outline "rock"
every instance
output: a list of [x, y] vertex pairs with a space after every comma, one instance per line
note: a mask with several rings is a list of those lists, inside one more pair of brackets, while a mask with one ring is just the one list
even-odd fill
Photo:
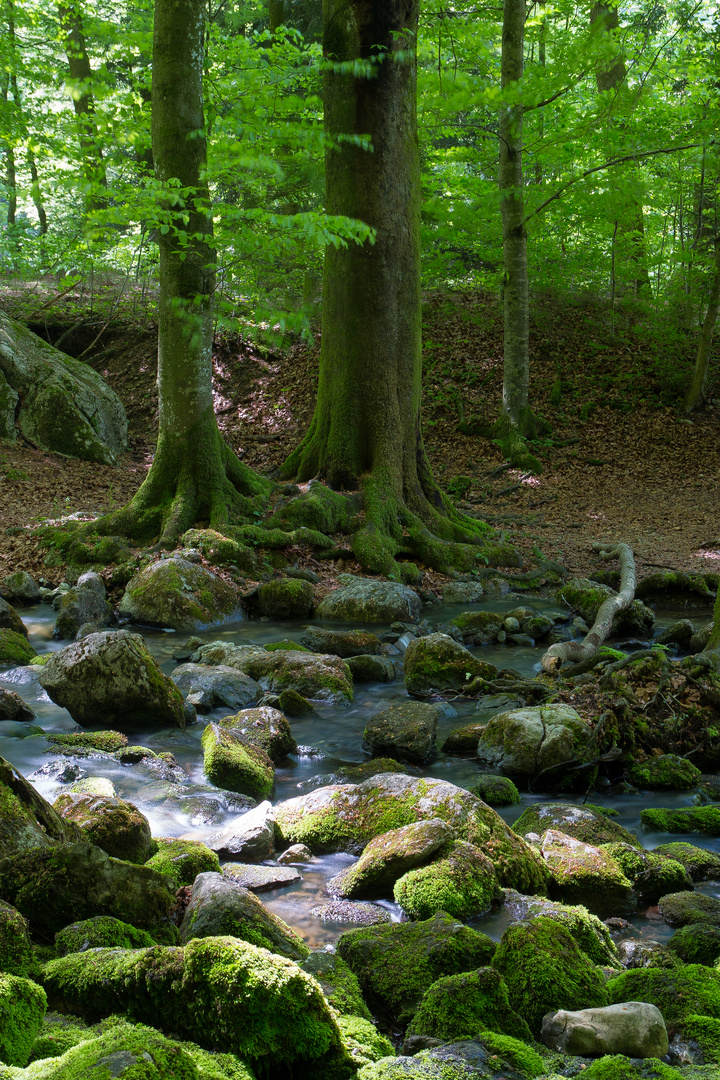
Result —
[[137, 572], [129, 581], [118, 609], [119, 613], [138, 623], [192, 633], [239, 620], [241, 616], [241, 600], [239, 591], [203, 567], [179, 558], [170, 558], [153, 563]]
[[262, 749], [274, 762], [278, 762], [297, 751], [297, 746], [288, 721], [281, 711], [269, 706], [260, 707], [243, 711], [233, 716], [225, 717], [219, 721], [220, 725], [240, 734], [247, 742]]
[[0, 312], [0, 378], [20, 399], [15, 422], [23, 436], [43, 449], [78, 458], [108, 465], [117, 464], [117, 456], [127, 448], [127, 421], [121, 401], [95, 370], [89, 365], [73, 359], [55, 349], [18, 322]]
[[[21, 1068], [27, 1065], [35, 1038], [39, 1032], [47, 1006], [45, 991], [34, 982], [18, 976], [0, 972], [0, 1063]], [[0, 336], [0, 363], [2, 359], [2, 340]]]
[[509, 889], [505, 890], [504, 913], [512, 918], [513, 922], [527, 921], [542, 916], [557, 922], [569, 932], [578, 947], [593, 963], [601, 967], [612, 967], [618, 965], [618, 953], [607, 926], [596, 916], [590, 913], [586, 907], [566, 905], [539, 897], [529, 897]]
[[649, 904], [655, 903], [661, 896], [669, 892], [693, 889], [692, 881], [686, 869], [677, 861], [652, 852], [644, 851], [623, 843], [602, 844], [602, 849], [614, 858], [630, 882], [640, 901]]
[[94, 588], [77, 586], [61, 595], [56, 624], [53, 637], [57, 639], [74, 639], [82, 626], [87, 623], [93, 624], [96, 630], [109, 625], [113, 616], [112, 609], [103, 595]]
[[540, 1034], [543, 1017], [548, 1011], [576, 1007], [582, 1004], [586, 1007], [604, 1007], [609, 1001], [603, 974], [578, 947], [569, 932], [554, 920], [541, 915], [529, 921], [510, 926], [504, 933], [492, 961], [493, 965], [503, 977], [508, 987], [510, 1005], [525, 1019], [535, 1037]]
[[664, 755], [639, 763], [631, 764], [627, 771], [627, 776], [631, 783], [643, 789], [654, 790], [689, 790], [698, 786], [702, 776], [701, 770], [687, 760], [676, 755]]
[[542, 834], [549, 829], [554, 829], [574, 838], [596, 846], [612, 843], [624, 843], [642, 851], [642, 846], [637, 838], [607, 815], [595, 812], [587, 807], [569, 803], [549, 802], [534, 804], [526, 808], [514, 824], [513, 829], [520, 835], [525, 836], [530, 833]]
[[334, 951], [330, 953], [323, 950], [311, 953], [299, 966], [317, 981], [329, 1003], [342, 1015], [352, 1015], [361, 1017], [367, 1020], [371, 1019], [371, 1015], [364, 1001], [358, 980], [347, 964]]
[[428, 1036], [446, 1042], [472, 1032], [491, 1031], [530, 1041], [531, 1033], [526, 1022], [511, 1006], [505, 981], [493, 967], [480, 967], [475, 970], [448, 976], [437, 980], [426, 992], [408, 1028], [407, 1036]]
[[619, 960], [622, 966], [627, 969], [654, 967], [672, 967], [677, 965], [679, 959], [667, 948], [655, 941], [632, 939], [624, 939], [619, 942], [617, 947]]
[[417, 822], [388, 832], [376, 837], [368, 843], [358, 861], [327, 882], [327, 889], [332, 896], [346, 898], [366, 897], [371, 899], [389, 896], [396, 881], [411, 869], [424, 865], [442, 848], [454, 839], [454, 832], [446, 822], [439, 818]]
[[474, 780], [469, 790], [491, 806], [505, 806], [520, 803], [520, 795], [516, 786], [509, 778], [492, 774], [483, 773]]
[[673, 809], [667, 808], [650, 808], [641, 810], [641, 821], [644, 829], [655, 832], [686, 833], [698, 832], [713, 836], [720, 836], [720, 805], [694, 807]]
[[32, 933], [46, 938], [73, 922], [97, 915], [110, 915], [150, 931], [157, 940], [174, 938], [174, 928], [170, 927], [168, 916], [175, 902], [173, 886], [168, 878], [150, 869], [111, 858], [99, 848], [87, 843], [70, 843], [44, 848], [37, 848], [0, 860], [0, 894], [29, 920]]
[[310, 702], [304, 697], [296, 691], [291, 689], [286, 689], [279, 694], [277, 700], [278, 707], [288, 716], [295, 719], [299, 719], [311, 716], [316, 715], [315, 710]]
[[368, 631], [353, 630], [349, 631], [331, 630], [315, 626], [308, 626], [303, 632], [299, 639], [301, 644], [313, 652], [333, 655], [346, 659], [357, 656], [378, 655], [384, 653], [385, 647], [380, 638]]
[[277, 856], [277, 862], [281, 865], [290, 865], [296, 863], [307, 863], [313, 860], [313, 856], [311, 850], [304, 844], [295, 844], [285, 850], [284, 852]]
[[[590, 627], [593, 623], [603, 602], [615, 594], [614, 590], [598, 582], [583, 578], [575, 578], [567, 581], [556, 594], [556, 601], [578, 612]], [[628, 635], [646, 638], [652, 634], [655, 618], [654, 613], [640, 600], [636, 599], [625, 609], [617, 613], [612, 621], [611, 637]]]
[[264, 751], [248, 742], [239, 734], [212, 722], [205, 729], [201, 739], [204, 758], [204, 772], [210, 782], [221, 788], [262, 799], [271, 796], [274, 784], [274, 764]]
[[513, 833], [496, 812], [465, 790], [433, 778], [420, 779], [400, 774], [380, 774], [358, 785], [333, 785], [276, 805], [274, 809], [276, 831], [285, 843], [307, 843], [313, 852], [359, 851], [375, 836], [416, 821], [440, 817], [454, 829], [458, 838], [468, 840], [483, 851], [496, 867], [500, 885], [531, 893], [545, 893], [549, 872], [535, 851]]
[[688, 964], [670, 968], [664, 967], [640, 968], [626, 971], [607, 982], [607, 990], [610, 1005], [631, 1001], [643, 1001], [655, 1005], [661, 1012], [670, 1036], [675, 1033], [687, 1017], [698, 1015], [720, 1019], [720, 973], [702, 965]]
[[522, 787], [548, 769], [548, 780], [558, 779], [551, 771], [572, 761], [581, 762], [594, 751], [593, 734], [590, 725], [571, 707], [559, 703], [499, 713], [490, 719], [477, 744], [477, 756], [482, 764], [500, 771]]
[[483, 1031], [472, 1040], [458, 1040], [439, 1046], [432, 1046], [433, 1040], [424, 1040], [433, 1048], [421, 1050], [413, 1056], [384, 1057], [375, 1064], [366, 1066], [359, 1075], [362, 1080], [525, 1080], [530, 1076], [537, 1076], [542, 1060], [534, 1051], [518, 1040]]
[[257, 595], [257, 604], [260, 615], [273, 619], [282, 619], [303, 618], [311, 615], [314, 605], [314, 592], [312, 584], [306, 581], [289, 578], [284, 578], [264, 583], [259, 587]]
[[442, 600], [444, 604], [477, 603], [483, 596], [483, 589], [481, 583], [476, 581], [470, 582], [454, 581], [444, 586], [442, 593]]
[[[0, 629], [7, 629], [28, 638], [28, 630], [20, 616], [12, 606], [0, 595]], [[0, 584], [0, 591], [3, 589]]]
[[[0, 580], [0, 594], [6, 602], [22, 606], [38, 604], [42, 599], [42, 594], [39, 586], [32, 576], [24, 571], [18, 571]], [[2, 317], [0, 312], [0, 365], [2, 353], [2, 331], [1, 327]], [[22, 632], [27, 636], [27, 632], [24, 628]]]
[[274, 842], [275, 838], [271, 802], [265, 801], [225, 825], [222, 830], [212, 835], [208, 840], [208, 846], [216, 853], [226, 858], [258, 861], [272, 857], [274, 853]]
[[255, 577], [259, 574], [259, 561], [258, 556], [254, 549], [223, 535], [214, 529], [190, 529], [180, 538], [184, 548], [197, 550], [213, 565], [223, 565], [234, 564], [243, 573]]
[[88, 949], [108, 948], [136, 949], [155, 946], [156, 942], [150, 934], [118, 919], [108, 916], [96, 916], [89, 919], [69, 925], [55, 935], [55, 952], [59, 957], [75, 952], [82, 952]]
[[680, 863], [686, 868], [693, 882], [709, 880], [720, 880], [720, 855], [713, 851], [682, 842], [674, 842], [667, 844], [661, 845], [654, 849], [654, 854], [670, 858]]
[[28, 642], [27, 637], [8, 629], [0, 629], [0, 666], [10, 666], [15, 667], [30, 664], [37, 654], [35, 649]]
[[363, 738], [363, 750], [375, 757], [388, 757], [412, 764], [422, 765], [433, 761], [436, 756], [436, 737], [439, 709], [431, 704], [409, 701], [386, 709], [372, 716], [365, 727]]
[[720, 957], [720, 924], [716, 923], [694, 922], [678, 928], [667, 942], [667, 948], [672, 956], [688, 964], [703, 964], [713, 968]]
[[409, 694], [423, 694], [432, 690], [445, 691], [450, 690], [455, 691], [467, 689], [474, 679], [490, 680], [497, 676], [497, 668], [479, 659], [447, 635], [435, 633], [411, 642], [405, 652], [403, 663], [404, 676], [407, 689]]
[[122, 750], [128, 746], [128, 737], [123, 733], [111, 730], [103, 730], [105, 731], [79, 732], [56, 734], [50, 733], [45, 737], [52, 747], [67, 748], [72, 751], [97, 750], [103, 753], [112, 753]]
[[709, 924], [720, 927], [720, 900], [704, 894], [686, 891], [680, 891], [662, 896], [658, 901], [658, 906], [666, 921], [673, 927], [680, 927], [692, 924]]
[[695, 632], [693, 624], [689, 619], [682, 619], [667, 626], [658, 636], [656, 640], [658, 644], [664, 645], [675, 644], [683, 647], [688, 646]]
[[259, 892], [289, 885], [302, 879], [300, 873], [295, 869], [276, 866], [260, 866], [231, 862], [224, 865], [222, 869], [222, 874], [235, 884], [254, 892]]
[[[55, 841], [70, 842], [80, 839], [80, 830], [73, 824], [65, 821], [26, 779], [11, 766], [5, 759], [0, 757], [0, 859], [9, 859], [31, 849], [51, 847]], [[1, 891], [0, 896], [7, 898]]]
[[442, 857], [426, 866], [411, 870], [396, 882], [393, 892], [396, 901], [410, 918], [427, 919], [439, 911], [444, 911], [457, 918], [469, 919], [486, 913], [502, 896], [493, 864], [480, 849], [465, 841], [455, 841], [442, 853]]
[[436, 980], [445, 976], [472, 971], [489, 963], [495, 951], [495, 943], [485, 935], [464, 925], [442, 911], [431, 919], [416, 923], [392, 924], [345, 932], [337, 941], [337, 954], [346, 962], [357, 977], [364, 997], [372, 1011], [393, 1023], [406, 1024], [415, 1013], [424, 994]]
[[391, 923], [391, 916], [387, 910], [377, 905], [369, 903], [361, 903], [345, 900], [335, 900], [315, 907], [310, 910], [310, 914], [325, 922], [352, 923], [358, 926], [372, 926]]
[[103, 722], [119, 728], [185, 726], [186, 713], [181, 693], [169, 678], [162, 673], [140, 636], [123, 630], [94, 633], [54, 653], [40, 671], [39, 682], [56, 704], [68, 710], [75, 721], [81, 724], [94, 725], [101, 716]]
[[551, 897], [568, 904], [581, 904], [593, 913], [603, 917], [622, 911], [634, 910], [637, 905], [637, 897], [617, 862], [602, 850], [555, 830], [549, 830], [542, 835], [541, 853], [552, 875], [550, 886]]
[[192, 703], [199, 713], [206, 713], [215, 708], [224, 707], [238, 710], [243, 709], [260, 699], [263, 692], [259, 684], [242, 672], [224, 665], [212, 666], [190, 663], [184, 663], [175, 668], [170, 677], [185, 697], [192, 696]]
[[74, 822], [81, 830], [85, 838], [115, 858], [138, 864], [144, 864], [155, 853], [155, 845], [152, 839], [150, 825], [147, 819], [132, 803], [116, 798], [108, 798], [100, 796], [64, 793], [55, 800], [54, 807], [64, 819]]
[[468, 724], [451, 732], [442, 746], [442, 751], [447, 754], [455, 754], [474, 757], [476, 753], [478, 742], [486, 727], [486, 721]]
[[0, 900], [0, 973], [26, 976], [33, 965], [34, 961], [33, 947], [29, 935], [27, 922], [21, 914], [13, 906]]
[[420, 596], [408, 586], [393, 582], [373, 579], [359, 578], [349, 574], [341, 574], [338, 579], [341, 587], [326, 596], [317, 607], [316, 616], [319, 620], [336, 620], [365, 623], [390, 623], [396, 620], [418, 622], [421, 608]]
[[166, 838], [158, 838], [154, 842], [157, 849], [155, 854], [146, 862], [146, 866], [173, 879], [177, 886], [191, 886], [198, 874], [205, 872], [221, 872], [218, 855], [202, 842], [184, 839]]
[[228, 880], [220, 873], [204, 873], [197, 876], [193, 885], [189, 903], [180, 926], [181, 941], [185, 944], [192, 939], [231, 935], [297, 961], [304, 959], [310, 951], [290, 927], [266, 909], [253, 893]]
[[395, 680], [396, 674], [394, 665], [388, 657], [371, 655], [358, 655], [347, 659], [346, 663], [351, 673], [354, 683], [379, 682], [387, 683]]
[[662, 1058], [668, 1051], [669, 1044], [667, 1031], [661, 1012], [653, 1005], [636, 1000], [601, 1008], [580, 1010], [576, 1012], [561, 1010], [544, 1018], [540, 1037], [542, 1042], [552, 1050], [564, 1054], [587, 1056], [621, 1054], [634, 1058]]
[[496, 641], [499, 634], [503, 628], [503, 618], [498, 613], [485, 611], [465, 612], [453, 619], [450, 624], [451, 630], [465, 642], [472, 645], [483, 645]]
[[0, 721], [5, 721], [28, 722], [33, 720], [37, 715], [29, 708], [18, 694], [12, 691], [0, 688]]

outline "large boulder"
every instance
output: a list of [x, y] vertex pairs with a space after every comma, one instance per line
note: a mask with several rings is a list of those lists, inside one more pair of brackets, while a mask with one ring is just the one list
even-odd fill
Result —
[[357, 656], [376, 655], [382, 654], [386, 648], [380, 638], [368, 631], [352, 630], [346, 631], [329, 629], [316, 626], [308, 626], [299, 637], [300, 644], [314, 652], [339, 656], [344, 659]]
[[257, 606], [260, 615], [273, 619], [282, 619], [303, 618], [311, 615], [314, 604], [314, 594], [313, 585], [307, 581], [290, 578], [284, 578], [266, 582], [260, 586], [257, 593]]
[[220, 725], [238, 733], [248, 742], [260, 748], [275, 762], [281, 761], [289, 755], [297, 751], [297, 744], [292, 734], [289, 722], [281, 711], [270, 706], [261, 706], [257, 708], [244, 710], [234, 715], [220, 719]]
[[664, 1020], [656, 1006], [647, 1003], [630, 1001], [619, 1004], [574, 1012], [561, 1010], [544, 1018], [541, 1031], [541, 1041], [552, 1050], [566, 1055], [595, 1056], [619, 1054], [634, 1058], [662, 1058], [668, 1052], [669, 1042]]
[[455, 841], [442, 852], [442, 856], [429, 865], [411, 870], [398, 880], [394, 887], [394, 898], [408, 916], [415, 919], [427, 919], [439, 911], [444, 911], [457, 918], [470, 919], [486, 913], [494, 902], [498, 901], [504, 896], [498, 885], [495, 869], [492, 862], [480, 849], [465, 841]]
[[417, 622], [420, 613], [421, 601], [417, 593], [408, 586], [393, 582], [356, 577], [349, 574], [341, 574], [338, 579], [341, 587], [326, 595], [317, 608], [316, 617], [321, 620], [335, 620], [358, 623], [390, 623], [396, 621]]
[[152, 839], [150, 825], [146, 817], [131, 803], [121, 799], [94, 795], [64, 792], [55, 800], [54, 807], [64, 819], [75, 823], [82, 831], [85, 838], [115, 858], [142, 865], [154, 854], [156, 845]]
[[22, 977], [0, 972], [0, 1063], [21, 1068], [27, 1065], [34, 1041], [39, 1032], [47, 1005], [45, 992], [40, 985]]
[[271, 795], [274, 784], [274, 764], [267, 754], [259, 747], [252, 744], [236, 731], [211, 723], [205, 729], [201, 739], [204, 758], [204, 771], [209, 781], [222, 789], [263, 799]]
[[[582, 762], [592, 748], [592, 728], [573, 708], [559, 703], [498, 713], [490, 719], [478, 742], [477, 755], [482, 765], [497, 769], [522, 787], [545, 771], [574, 762]], [[557, 784], [558, 778], [552, 771], [547, 773], [553, 782]]]
[[111, 916], [96, 916], [74, 923], [64, 928], [55, 935], [54, 947], [57, 956], [63, 956], [73, 952], [80, 952], [93, 948], [114, 948], [133, 949], [151, 946], [157, 944], [149, 933]]
[[434, 760], [436, 756], [436, 733], [440, 711], [438, 707], [429, 703], [408, 701], [392, 706], [377, 713], [368, 720], [363, 736], [363, 749], [373, 757], [387, 757], [411, 764], [424, 765]]
[[221, 873], [207, 872], [198, 875], [193, 882], [189, 903], [180, 926], [181, 941], [185, 944], [191, 939], [231, 935], [297, 961], [304, 959], [310, 952], [300, 937], [286, 924], [266, 909], [254, 893], [230, 880]]
[[344, 898], [364, 898], [373, 899], [389, 896], [396, 881], [410, 870], [428, 863], [440, 849], [454, 839], [454, 830], [439, 817], [428, 820], [419, 821], [380, 835], [369, 842], [357, 863], [342, 871], [328, 882], [327, 887], [332, 896]]
[[262, 695], [262, 689], [258, 683], [242, 672], [225, 665], [212, 666], [190, 663], [184, 663], [175, 668], [170, 676], [183, 694], [199, 713], [206, 713], [217, 707], [224, 707], [234, 709], [242, 709], [259, 700]]
[[97, 632], [73, 643], [51, 656], [41, 670], [38, 681], [56, 704], [66, 709], [78, 724], [92, 726], [100, 722], [118, 728], [184, 726], [187, 714], [181, 693], [171, 680], [163, 674], [140, 636], [126, 630]]
[[549, 830], [542, 836], [541, 849], [542, 856], [551, 872], [550, 896], [567, 904], [580, 904], [602, 918], [633, 910], [637, 907], [637, 897], [630, 882], [623, 873], [618, 863], [605, 851], [555, 830]]
[[[556, 594], [556, 598], [559, 603], [577, 612], [590, 627], [593, 623], [601, 606], [607, 599], [616, 595], [615, 591], [603, 584], [584, 578], [575, 578], [567, 581]], [[613, 619], [610, 636], [630, 635], [644, 637], [652, 634], [655, 618], [653, 611], [640, 600], [634, 599], [629, 606], [616, 614]]]
[[[38, 604], [43, 597], [39, 586], [33, 577], [26, 571], [17, 571], [5, 577], [0, 582], [0, 594], [6, 602], [20, 606]], [[22, 629], [23, 633], [27, 636], [27, 631]]]
[[92, 624], [98, 629], [108, 625], [112, 620], [112, 609], [104, 596], [96, 588], [77, 586], [60, 595], [56, 624], [53, 636], [57, 639], [74, 639], [81, 627], [88, 623]]
[[274, 827], [271, 802], [264, 801], [244, 814], [234, 818], [223, 826], [221, 830], [208, 838], [208, 845], [212, 851], [225, 858], [240, 859], [251, 862], [271, 858], [274, 853]]
[[73, 842], [81, 839], [81, 834], [77, 826], [70, 822], [66, 822], [26, 779], [7, 761], [0, 757], [0, 859], [8, 859], [35, 848], [50, 848], [56, 841]]
[[257, 646], [237, 646], [224, 641], [215, 641], [202, 646], [193, 653], [190, 659], [192, 663], [213, 665], [222, 664], [243, 672], [259, 683], [264, 690], [281, 695], [291, 691], [307, 699], [322, 700], [334, 705], [348, 705], [353, 699], [353, 686], [352, 677], [346, 663], [336, 656], [302, 652], [292, 649], [282, 649], [269, 651]]
[[[19, 323], [0, 312], [0, 399], [14, 399], [15, 422], [21, 434], [43, 449], [86, 460], [111, 465], [117, 464], [117, 456], [127, 448], [127, 420], [121, 401], [99, 374], [86, 364], [70, 358], [52, 347]], [[5, 437], [15, 438], [14, 426], [5, 421]]]
[[689, 925], [704, 924], [720, 926], [720, 899], [698, 892], [680, 891], [661, 896], [658, 901], [658, 905], [666, 921], [673, 927], [681, 927]]
[[28, 630], [22, 619], [13, 606], [9, 603], [0, 594], [0, 629], [9, 629], [28, 638]]
[[540, 835], [550, 829], [556, 830], [581, 841], [598, 846], [613, 843], [621, 843], [642, 851], [641, 842], [631, 833], [608, 816], [585, 807], [570, 803], [548, 802], [533, 804], [525, 809], [513, 826], [514, 831], [525, 837], [532, 833]]
[[438, 980], [429, 988], [412, 1020], [406, 1037], [423, 1036], [445, 1042], [468, 1034], [487, 1030], [516, 1037], [530, 1042], [532, 1037], [527, 1023], [510, 1005], [507, 986], [501, 975], [492, 967], [479, 967], [473, 971], [447, 976]]
[[411, 642], [406, 649], [403, 662], [404, 679], [409, 694], [426, 694], [432, 691], [461, 691], [469, 686], [474, 679], [491, 680], [497, 676], [498, 668], [480, 659], [446, 634], [434, 633]]
[[466, 790], [433, 778], [417, 778], [406, 775], [385, 773], [373, 777], [358, 785], [334, 785], [320, 789], [276, 805], [274, 813], [277, 833], [286, 844], [305, 843], [316, 853], [335, 851], [359, 851], [374, 837], [416, 821], [440, 818], [454, 829], [458, 839], [465, 839], [479, 848], [495, 865], [499, 884], [525, 892], [541, 894], [547, 892], [548, 870], [536, 852], [513, 832], [496, 812]]
[[567, 905], [540, 897], [525, 896], [513, 890], [507, 889], [504, 895], [503, 915], [511, 917], [512, 922], [524, 922], [542, 915], [559, 923], [569, 932], [578, 946], [593, 963], [605, 967], [616, 967], [618, 963], [618, 950], [607, 927], [597, 916], [590, 913], [587, 908], [581, 905]]
[[700, 769], [687, 759], [671, 754], [667, 754], [638, 763], [631, 763], [627, 771], [627, 775], [630, 782], [643, 789], [656, 790], [689, 790], [698, 786], [702, 777]]
[[176, 556], [153, 563], [136, 573], [129, 581], [118, 609], [119, 613], [138, 623], [188, 632], [193, 632], [239, 620], [241, 616], [241, 600], [239, 590], [227, 583], [205, 568]]

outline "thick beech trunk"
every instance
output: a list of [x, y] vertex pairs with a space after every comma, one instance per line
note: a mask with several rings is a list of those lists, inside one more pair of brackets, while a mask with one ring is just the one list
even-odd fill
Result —
[[331, 145], [326, 154], [327, 211], [364, 220], [376, 230], [375, 243], [327, 249], [324, 268], [322, 338], [317, 404], [309, 433], [286, 463], [284, 472], [302, 481], [318, 476], [335, 489], [363, 489], [365, 523], [355, 534], [353, 551], [366, 568], [398, 577], [417, 574], [414, 566], [400, 566], [393, 557], [400, 552], [414, 553], [430, 563], [438, 560], [437, 535], [452, 541], [472, 541], [479, 527], [456, 514], [433, 481], [421, 434], [420, 191], [416, 111], [415, 39], [419, 0], [323, 0], [324, 56], [335, 61], [376, 60], [373, 78], [334, 71], [325, 74], [325, 125], [330, 141], [341, 135], [370, 136], [372, 151], [347, 142]]
[[714, 242], [714, 270], [709, 301], [701, 333], [692, 381], [684, 401], [684, 409], [686, 414], [692, 412], [703, 399], [713, 336], [720, 306], [720, 236], [716, 236]]

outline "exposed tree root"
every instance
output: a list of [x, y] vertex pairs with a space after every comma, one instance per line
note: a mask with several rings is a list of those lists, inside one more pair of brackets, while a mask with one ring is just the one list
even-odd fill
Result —
[[582, 642], [563, 642], [552, 645], [543, 656], [541, 662], [543, 670], [549, 673], [557, 673], [565, 660], [572, 660], [576, 665], [591, 658], [608, 635], [615, 615], [629, 606], [635, 596], [636, 578], [635, 564], [632, 552], [629, 546], [623, 543], [611, 546], [595, 542], [593, 549], [605, 560], [618, 557], [621, 568], [621, 581], [618, 593], [610, 597], [600, 606], [594, 624]]

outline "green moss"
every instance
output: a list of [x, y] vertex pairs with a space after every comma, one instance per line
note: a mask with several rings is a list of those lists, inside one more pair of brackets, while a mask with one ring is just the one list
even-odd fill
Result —
[[165, 838], [158, 838], [156, 842], [158, 850], [144, 865], [174, 879], [179, 886], [191, 885], [197, 875], [204, 872], [220, 872], [220, 864], [218, 856], [202, 842], [188, 840]]
[[347, 530], [351, 516], [350, 504], [345, 497], [321, 483], [313, 483], [308, 491], [292, 499], [278, 510], [268, 524], [285, 529], [295, 529], [302, 527], [328, 535]]
[[29, 664], [37, 654], [35, 649], [29, 644], [25, 636], [14, 631], [0, 628], [0, 665], [20, 666]]
[[407, 1035], [421, 1035], [439, 1039], [444, 1042], [465, 1036], [473, 1036], [477, 1031], [486, 1030], [508, 1035], [512, 1034], [529, 1042], [532, 1036], [525, 1020], [511, 1007], [506, 984], [498, 971], [491, 967], [481, 967], [473, 971], [458, 974], [439, 979], [428, 989], [407, 1031]]
[[238, 733], [214, 724], [209, 724], [203, 733], [201, 740], [204, 756], [204, 772], [208, 779], [219, 788], [263, 799], [271, 797], [274, 784], [274, 764], [264, 751], [246, 741]]
[[438, 911], [443, 911], [459, 919], [467, 919], [486, 913], [493, 903], [502, 896], [492, 863], [479, 849], [463, 841], [455, 841], [430, 865], [410, 870], [394, 884], [394, 898], [408, 916], [414, 919], [428, 919]]
[[627, 1001], [643, 1001], [656, 1005], [662, 1014], [671, 1035], [680, 1027], [688, 1015], [699, 1014], [720, 1019], [720, 973], [702, 965], [692, 964], [673, 968], [652, 968], [627, 970], [606, 984], [611, 1005]]
[[654, 849], [654, 854], [664, 856], [675, 860], [685, 867], [693, 881], [712, 880], [720, 879], [720, 857], [718, 853], [683, 842], [672, 842], [668, 844], [661, 845]]
[[[596, 915], [592, 914], [583, 905], [571, 906], [549, 901], [539, 897], [522, 898], [523, 908], [527, 904], [525, 918], [531, 918], [541, 915], [557, 922], [567, 930], [583, 953], [595, 964], [601, 967], [619, 966], [617, 950], [607, 927]], [[507, 897], [508, 904], [511, 899]]]
[[527, 1021], [533, 1034], [539, 1034], [543, 1016], [548, 1011], [562, 1009], [575, 1010], [608, 1005], [608, 998], [603, 974], [580, 949], [568, 931], [552, 919], [540, 916], [527, 923], [521, 923], [510, 927], [505, 931], [493, 959], [493, 965], [503, 975], [508, 987], [510, 1004]]
[[38, 1066], [38, 1071], [31, 1069], [27, 1080], [48, 1076], [48, 1080], [76, 1080], [80, 1077], [91, 1077], [95, 1080], [110, 1080], [120, 1074], [124, 1080], [199, 1080], [199, 1071], [192, 1056], [184, 1045], [169, 1039], [152, 1028], [120, 1021], [100, 1035], [90, 1033], [91, 1037], [69, 1049], [60, 1057], [53, 1060], [51, 1064]]
[[57, 1058], [73, 1047], [92, 1038], [96, 1035], [96, 1031], [78, 1018], [50, 1012], [45, 1015], [39, 1033], [32, 1046], [30, 1057], [30, 1062], [46, 1058]]
[[408, 770], [407, 766], [390, 758], [374, 758], [358, 765], [341, 766], [337, 771], [337, 775], [342, 783], [359, 784], [372, 777], [384, 773], [399, 773], [406, 774]]
[[184, 547], [199, 549], [203, 556], [211, 563], [217, 565], [235, 565], [244, 573], [250, 574], [256, 572], [258, 568], [258, 559], [256, 553], [250, 548], [212, 529], [203, 530], [197, 529], [190, 529], [182, 536], [181, 542]]
[[377, 1031], [370, 1020], [354, 1015], [341, 1015], [337, 1021], [341, 1034], [343, 1044], [347, 1052], [358, 1067], [381, 1059], [394, 1053], [394, 1048], [391, 1042]]
[[536, 803], [526, 808], [512, 826], [514, 832], [522, 836], [532, 832], [542, 835], [547, 829], [554, 829], [590, 845], [597, 846], [613, 843], [625, 843], [642, 850], [642, 844], [632, 833], [597, 809], [586, 806], [579, 807], [574, 804], [560, 803]]
[[112, 857], [137, 864], [143, 864], [157, 849], [152, 837], [149, 823], [142, 813], [131, 803], [116, 798], [86, 794], [76, 795], [67, 793], [59, 795], [53, 806], [64, 819], [76, 823], [90, 842], [101, 848]]
[[698, 832], [713, 836], [720, 836], [720, 805], [675, 809], [663, 808], [650, 808], [641, 810], [641, 820], [644, 828], [655, 832], [688, 833]]
[[656, 1059], [645, 1059], [640, 1066], [623, 1055], [609, 1055], [591, 1063], [582, 1074], [583, 1080], [687, 1080], [687, 1074], [683, 1071], [678, 1070]]
[[45, 991], [35, 983], [19, 976], [8, 974], [0, 974], [0, 1061], [10, 1065], [24, 1067], [28, 1062], [33, 1043], [39, 1031], [47, 1006]]
[[134, 949], [153, 946], [157, 943], [150, 934], [118, 919], [108, 916], [95, 916], [93, 918], [72, 924], [55, 934], [55, 946], [58, 957], [71, 953], [84, 951], [90, 948], [111, 948]]
[[343, 1016], [356, 1016], [370, 1021], [371, 1015], [363, 998], [357, 977], [346, 963], [336, 953], [327, 953], [323, 951], [313, 953], [302, 962], [301, 967], [318, 982], [325, 996], [334, 1009]]
[[269, 643], [264, 645], [264, 649], [269, 652], [280, 651], [296, 651], [306, 653], [311, 652], [303, 646], [290, 639], [284, 639], [277, 642]]
[[110, 753], [120, 750], [128, 745], [128, 738], [125, 734], [111, 730], [94, 732], [86, 731], [67, 734], [47, 734], [47, 739], [50, 744], [60, 746], [90, 748]]
[[313, 585], [307, 581], [291, 578], [283, 578], [267, 582], [260, 586], [257, 597], [259, 608], [261, 615], [274, 619], [307, 617], [311, 612], [313, 605]]
[[641, 788], [653, 790], [688, 790], [697, 786], [702, 776], [701, 770], [687, 760], [676, 755], [664, 755], [641, 763], [631, 765], [628, 770], [628, 779], [634, 784]]
[[671, 950], [685, 963], [692, 964], [702, 964], [712, 967], [720, 956], [720, 926], [712, 924], [695, 923], [678, 928], [667, 943], [667, 948]]
[[474, 1037], [480, 1042], [493, 1054], [499, 1055], [524, 1076], [531, 1078], [537, 1077], [546, 1071], [546, 1064], [543, 1058], [534, 1050], [516, 1037], [491, 1031], [483, 1031]]
[[682, 1038], [691, 1039], [700, 1046], [704, 1063], [720, 1065], [720, 1019], [691, 1014], [684, 1019], [682, 1026]]
[[650, 902], [656, 901], [661, 895], [689, 887], [688, 873], [683, 866], [675, 860], [647, 851], [640, 851], [624, 843], [602, 844], [602, 850], [606, 851], [620, 866], [624, 874], [630, 881], [641, 899]]
[[300, 718], [315, 715], [315, 710], [309, 701], [294, 689], [283, 689], [278, 696], [278, 704], [281, 710], [288, 716], [292, 718]]
[[28, 932], [28, 926], [26, 921], [20, 913], [12, 906], [0, 900], [0, 973], [26, 976], [34, 966], [33, 959], [33, 951]]
[[515, 784], [507, 777], [490, 774], [482, 774], [474, 780], [469, 790], [491, 806], [500, 806], [513, 805], [520, 802], [520, 794]]

